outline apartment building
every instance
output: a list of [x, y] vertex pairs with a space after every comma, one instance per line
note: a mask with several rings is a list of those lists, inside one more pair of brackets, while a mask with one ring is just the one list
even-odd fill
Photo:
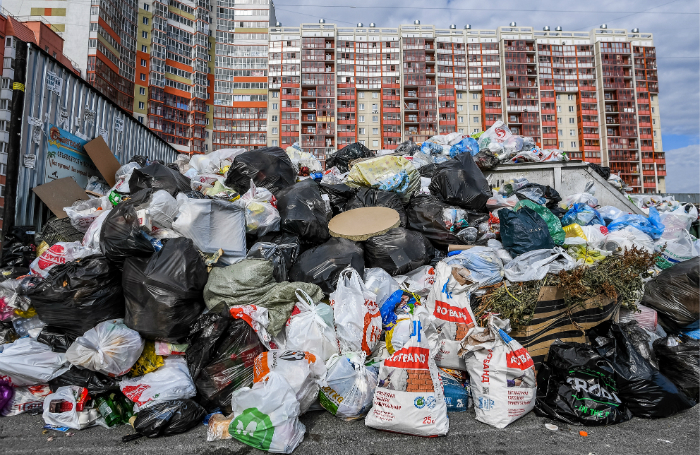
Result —
[[292, 27], [274, 26], [269, 31], [268, 117], [267, 144], [285, 148], [296, 142], [320, 159], [352, 142], [360, 142], [372, 149], [395, 149], [403, 140], [423, 141], [433, 135], [457, 132], [471, 134], [487, 129], [498, 120], [506, 121], [513, 133], [532, 137], [541, 148], [564, 150], [573, 158], [612, 167], [637, 192], [657, 193], [665, 191], [665, 159], [661, 143], [656, 58], [652, 34], [609, 28], [602, 26], [589, 32], [563, 31], [560, 27], [539, 31], [513, 23], [495, 30], [473, 30], [469, 24], [459, 31], [454, 24], [445, 30], [416, 22], [396, 28], [370, 26], [341, 27], [323, 22]]

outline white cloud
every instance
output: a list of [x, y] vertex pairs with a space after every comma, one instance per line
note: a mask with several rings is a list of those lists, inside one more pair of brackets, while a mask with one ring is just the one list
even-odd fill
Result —
[[666, 166], [667, 170], [666, 183], [666, 192], [681, 193], [685, 192], [694, 193], [700, 193], [700, 145], [696, 144], [673, 150], [666, 151]]

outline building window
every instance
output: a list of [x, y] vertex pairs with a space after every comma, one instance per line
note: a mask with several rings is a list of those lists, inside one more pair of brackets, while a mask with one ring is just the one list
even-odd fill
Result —
[[372, 98], [375, 99], [377, 99], [379, 94], [377, 93], [379, 92], [373, 92], [372, 94]]
[[278, 134], [278, 129], [277, 127], [273, 127], [272, 130], [272, 134]]
[[145, 81], [146, 79], [146, 75], [144, 73], [140, 73], [140, 79], [141, 81]]
[[273, 103], [272, 105], [272, 109], [275, 110], [279, 109], [278, 108], [278, 103]]
[[457, 112], [462, 112], [464, 107], [463, 105], [458, 105], [457, 110], [459, 111]]
[[463, 94], [461, 93], [457, 93], [457, 99], [461, 99], [463, 98]]
[[143, 23], [144, 25], [148, 25], [149, 21], [150, 20], [146, 17], [143, 17]]
[[359, 134], [361, 135], [365, 135], [366, 133], [366, 129], [364, 128], [359, 128]]
[[651, 113], [655, 113], [655, 107], [651, 107]]
[[137, 117], [139, 122], [142, 123], [143, 123], [144, 118], [143, 116], [139, 116]]
[[656, 120], [654, 119], [652, 119], [652, 124], [655, 125], [656, 125]]
[[569, 131], [569, 135], [571, 136], [575, 136], [575, 130], [571, 129]]
[[273, 92], [272, 93], [272, 98], [278, 98], [279, 94], [280, 93], [275, 91]]
[[558, 129], [558, 134], [559, 136], [563, 136], [563, 129]]
[[277, 122], [278, 120], [278, 116], [276, 115], [272, 115], [271, 120], [273, 122]]
[[5, 185], [0, 185], [0, 197], [4, 197], [4, 193]]
[[564, 148], [563, 141], [560, 141], [559, 144], [559, 148], [562, 149]]
[[574, 100], [574, 95], [572, 94], [568, 94], [567, 96], [569, 101]]
[[358, 98], [361, 99], [365, 98], [364, 97], [364, 92], [359, 92], [358, 94]]
[[479, 123], [479, 117], [473, 117], [473, 123]]
[[140, 109], [144, 109], [145, 105], [144, 106], [144, 102], [139, 102], [138, 104], [138, 108]]
[[5, 42], [5, 46], [8, 47], [12, 47], [12, 37], [7, 37]]
[[654, 149], [658, 151], [658, 142], [654, 142]]
[[372, 142], [372, 146], [374, 147], [378, 147], [379, 143], [379, 141], [377, 140], [373, 140]]
[[57, 53], [56, 52], [52, 52], [54, 53], [52, 54], [54, 58], [57, 58]]
[[148, 33], [146, 31], [142, 31], [142, 38], [147, 39], [148, 37]]
[[472, 95], [472, 99], [476, 99], [474, 100], [478, 99], [478, 93], [473, 93]]
[[573, 118], [569, 118], [569, 124], [573, 124], [575, 123], [575, 119]]
[[459, 116], [458, 118], [458, 122], [461, 123], [465, 122], [464, 121], [464, 117], [463, 116]]
[[278, 146], [278, 141], [276, 140], [272, 140], [272, 146]]
[[148, 49], [146, 45], [142, 45], [141, 47], [141, 51], [145, 53], [149, 52], [148, 51]]
[[140, 95], [144, 95], [146, 94], [145, 87], [140, 87], [139, 92]]
[[473, 105], [473, 111], [478, 111], [479, 109], [479, 105], [475, 105], [477, 104]]
[[0, 164], [0, 175], [6, 175], [6, 165], [4, 164]]
[[372, 104], [372, 111], [376, 113], [378, 110], [378, 105], [376, 104]]
[[358, 118], [358, 120], [360, 123], [364, 123], [365, 121], [365, 117], [364, 115], [360, 115]]
[[359, 103], [358, 108], [359, 106], [359, 110], [363, 110], [365, 109], [364, 104], [365, 103]]
[[574, 141], [571, 142], [571, 147], [572, 149], [576, 149], [576, 142]]
[[655, 95], [651, 95], [650, 99], [653, 103], [655, 100]]
[[[557, 112], [561, 112], [561, 107], [562, 106], [558, 105], [557, 104], [556, 109]], [[558, 94], [557, 97], [559, 96]]]
[[144, 2], [143, 8], [145, 11], [149, 11], [149, 4], [145, 3]]
[[145, 67], [147, 63], [145, 59], [141, 59], [141, 66]]
[[461, 134], [464, 134], [464, 129], [460, 129], [457, 131]]
[[557, 94], [556, 96], [556, 100], [560, 100], [560, 94]]
[[377, 116], [372, 116], [372, 122], [376, 123], [377, 122], [379, 121], [379, 117]]
[[654, 130], [653, 132], [653, 136], [656, 137], [657, 135], [657, 130]]
[[472, 134], [475, 134], [479, 132], [479, 129], [478, 128], [474, 128]]
[[374, 135], [378, 135], [379, 133], [378, 128], [373, 128], [372, 130], [372, 134]]
[[562, 123], [562, 119], [560, 116], [558, 119], [558, 124], [562, 124], [563, 122]]
[[568, 106], [568, 111], [570, 112], [574, 112], [574, 106]]

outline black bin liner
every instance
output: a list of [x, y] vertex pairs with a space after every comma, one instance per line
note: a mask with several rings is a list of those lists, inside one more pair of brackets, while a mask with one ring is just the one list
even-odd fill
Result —
[[131, 199], [120, 202], [106, 217], [101, 227], [100, 238], [100, 248], [105, 257], [121, 268], [125, 260], [130, 257], [150, 257], [155, 251], [149, 239], [144, 236], [139, 224], [136, 207], [149, 201], [153, 190], [147, 189], [134, 194]]
[[346, 203], [354, 196], [357, 191], [357, 188], [352, 188], [345, 184], [332, 184], [320, 183], [320, 189], [322, 194], [326, 194], [329, 198], [332, 210], [334, 216], [346, 210]]
[[326, 159], [326, 170], [336, 166], [341, 173], [345, 173], [349, 171], [350, 165], [349, 167], [350, 162], [360, 158], [369, 158], [375, 156], [375, 153], [362, 144], [360, 143], [354, 143], [344, 147], [331, 156]]
[[448, 204], [472, 210], [481, 211], [485, 209], [487, 200], [492, 196], [492, 191], [482, 172], [475, 163], [471, 154], [463, 153], [452, 159], [438, 165], [429, 187], [430, 192]]
[[688, 396], [696, 401], [700, 401], [700, 341], [681, 334], [678, 338], [674, 337], [668, 337], [654, 341], [653, 347], [659, 366], [661, 373], [668, 377], [676, 386]]
[[560, 212], [563, 212], [562, 215], [557, 215], [561, 218], [566, 211], [560, 208], [558, 204], [562, 199], [558, 192], [550, 186], [533, 183], [528, 183], [519, 188], [514, 193], [519, 200], [533, 200], [531, 201], [539, 204], [539, 201], [529, 199], [526, 194], [528, 189], [540, 189], [543, 197], [548, 201], [544, 205], [556, 215]]
[[134, 430], [141, 435], [153, 438], [160, 436], [165, 436], [183, 433], [198, 425], [200, 425], [207, 413], [203, 407], [193, 400], [189, 399], [181, 399], [179, 400], [169, 400], [156, 403], [138, 412], [133, 424]]
[[346, 211], [357, 208], [368, 207], [384, 207], [396, 210], [399, 214], [401, 227], [406, 227], [407, 221], [406, 212], [400, 198], [397, 193], [393, 192], [369, 188], [360, 188], [353, 198], [349, 199], [345, 207]]
[[497, 212], [500, 220], [500, 230], [501, 240], [504, 248], [514, 257], [530, 251], [541, 249], [551, 249], [555, 246], [547, 225], [543, 218], [536, 212], [528, 207], [522, 207], [517, 211], [506, 209], [502, 209]]
[[277, 194], [277, 207], [281, 218], [280, 227], [283, 231], [298, 235], [301, 241], [305, 243], [316, 244], [323, 243], [331, 237], [328, 228], [328, 217], [325, 204], [318, 184], [311, 179], [307, 179], [282, 190]]
[[652, 418], [665, 418], [694, 406], [695, 402], [678, 389], [675, 384], [649, 363], [634, 347], [620, 326], [609, 321], [592, 328], [587, 332], [593, 347], [613, 368], [615, 381], [618, 387], [618, 396], [627, 406], [635, 417]]
[[77, 335], [60, 328], [47, 325], [43, 327], [36, 340], [49, 346], [53, 352], [65, 353], [76, 339]]
[[591, 426], [617, 424], [632, 419], [632, 414], [619, 397], [612, 366], [588, 345], [577, 343], [567, 343], [557, 340], [550, 347], [547, 360], [540, 368], [537, 375], [537, 395], [535, 409], [537, 415], [562, 421], [571, 424], [582, 424]]
[[658, 319], [663, 328], [670, 332], [676, 332], [700, 319], [700, 256], [680, 263], [662, 271], [659, 275], [645, 284], [645, 292], [641, 304], [654, 309], [658, 312]]
[[49, 381], [49, 386], [52, 392], [56, 392], [59, 387], [75, 385], [73, 386], [83, 387], [87, 389], [91, 397], [105, 393], [119, 390], [119, 381], [115, 378], [93, 371], [73, 366], [70, 369], [61, 375]]
[[123, 318], [125, 314], [125, 303], [121, 283], [121, 272], [103, 256], [91, 256], [53, 267], [45, 280], [31, 279], [23, 283], [21, 292], [28, 296], [40, 319], [48, 325], [62, 329], [69, 333], [80, 336], [99, 323], [110, 319]]
[[419, 232], [398, 227], [390, 230], [384, 234], [372, 237], [365, 242], [365, 267], [370, 268], [382, 268], [392, 276], [405, 274], [423, 265], [429, 263], [434, 253], [434, 249], [431, 243]]
[[171, 194], [174, 198], [180, 192], [187, 192], [191, 190], [190, 179], [179, 172], [161, 164], [151, 164], [139, 169], [134, 169], [129, 180], [129, 189], [132, 194], [143, 189], [152, 189], [153, 191], [164, 190]]
[[264, 187], [276, 195], [280, 190], [294, 184], [296, 180], [296, 171], [286, 152], [279, 147], [266, 147], [249, 151], [236, 156], [226, 176], [225, 185], [243, 194], [249, 190], [251, 178], [257, 187]]
[[257, 242], [248, 250], [247, 258], [255, 258], [269, 260], [273, 265], [273, 276], [277, 282], [288, 281], [289, 272], [299, 253], [299, 244], [297, 243], [279, 245], [274, 243], [264, 242]]
[[357, 270], [360, 276], [364, 276], [364, 251], [358, 244], [347, 239], [334, 237], [323, 244], [307, 250], [301, 254], [290, 272], [290, 281], [312, 283], [317, 285], [327, 294], [332, 293], [336, 288], [339, 275], [347, 266], [351, 266]]
[[29, 268], [29, 266], [36, 256], [35, 252], [36, 248], [34, 243], [35, 231], [34, 226], [16, 226], [10, 232], [2, 241], [2, 251], [1, 255], [2, 267], [10, 267]]
[[494, 169], [499, 163], [498, 159], [491, 151], [487, 150], [480, 150], [474, 157], [474, 161], [478, 168], [482, 171], [486, 171]]
[[207, 269], [198, 251], [189, 238], [175, 238], [164, 242], [163, 248], [150, 258], [130, 258], [124, 263], [123, 283], [126, 306], [125, 325], [138, 332], [147, 339], [175, 342], [185, 339], [189, 332], [189, 327], [197, 318], [204, 309], [203, 290], [208, 278]]
[[438, 249], [446, 250], [449, 245], [453, 244], [460, 245], [466, 243], [449, 230], [443, 221], [442, 210], [449, 207], [434, 196], [422, 194], [423, 195], [412, 196], [406, 209], [407, 216], [408, 228], [419, 232], [433, 244]]

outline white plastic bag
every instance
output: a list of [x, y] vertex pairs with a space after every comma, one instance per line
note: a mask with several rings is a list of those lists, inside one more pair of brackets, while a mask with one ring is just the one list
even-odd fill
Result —
[[502, 320], [491, 314], [487, 327], [474, 327], [461, 345], [466, 352], [465, 357], [477, 420], [498, 428], [503, 428], [531, 411], [535, 406], [536, 387], [534, 363], [527, 350], [507, 334], [510, 330], [509, 320]]
[[70, 220], [72, 226], [79, 231], [85, 233], [97, 217], [102, 214], [102, 210], [111, 209], [112, 205], [107, 197], [104, 197], [77, 201], [70, 207], [64, 207], [63, 209]]
[[48, 384], [42, 384], [38, 385], [23, 387], [14, 387], [14, 393], [10, 407], [4, 415], [6, 417], [17, 415], [27, 412], [38, 412], [42, 410], [43, 406], [44, 398], [52, 393]]
[[313, 155], [311, 153], [305, 152], [292, 146], [286, 148], [286, 152], [292, 162], [298, 173], [302, 167], [308, 167], [310, 173], [321, 172], [323, 168], [319, 160]]
[[132, 173], [134, 169], [140, 169], [141, 167], [138, 163], [134, 162], [130, 162], [120, 167], [116, 172], [115, 175], [116, 184], [112, 189], [119, 193], [126, 194], [130, 193], [129, 181], [131, 177]]
[[330, 304], [333, 310], [336, 333], [340, 354], [362, 351], [368, 356], [381, 338], [382, 322], [381, 314], [376, 301], [376, 295], [365, 287], [357, 271], [353, 267], [348, 267], [340, 273], [335, 291], [330, 294]]
[[[503, 149], [503, 145], [512, 135], [511, 131], [503, 121], [498, 120], [487, 130], [480, 136], [478, 142], [480, 151], [486, 148], [494, 152], [500, 151]], [[490, 144], [496, 144], [497, 146], [492, 148]]]
[[290, 350], [311, 352], [325, 362], [334, 354], [338, 354], [338, 343], [332, 321], [333, 310], [327, 305], [322, 303], [314, 304], [310, 297], [303, 290], [297, 290], [296, 294], [299, 301], [296, 305], [300, 312], [291, 316], [286, 325], [286, 340], [285, 349]]
[[276, 200], [270, 191], [264, 188], [257, 188], [251, 179], [250, 188], [241, 198], [245, 206], [246, 231], [250, 234], [264, 235], [269, 232], [280, 230], [280, 216], [274, 204]]
[[[73, 429], [80, 430], [96, 424], [100, 416], [96, 409], [88, 409], [78, 412], [76, 408], [76, 396], [86, 389], [76, 386], [65, 386], [57, 388], [56, 392], [45, 397], [43, 404], [43, 419], [46, 424], [61, 427], [67, 427]], [[50, 403], [55, 400], [62, 400], [72, 405], [71, 409], [65, 412], [55, 413], [50, 412]]]
[[365, 268], [364, 273], [364, 283], [367, 290], [376, 294], [376, 301], [378, 306], [381, 307], [385, 300], [395, 292], [401, 289], [398, 282], [387, 272], [383, 269], [379, 268]]
[[178, 204], [175, 198], [166, 191], [164, 190], [159, 190], [154, 192], [149, 203], [148, 203], [146, 207], [149, 212], [151, 217], [152, 227], [151, 231], [154, 233], [163, 229], [172, 229], [172, 224], [178, 212]]
[[84, 236], [82, 241], [82, 245], [90, 249], [96, 250], [100, 250], [99, 242], [102, 225], [104, 221], [112, 210], [104, 210], [95, 220], [90, 226], [86, 232]]
[[698, 256], [700, 252], [693, 238], [686, 228], [692, 223], [691, 217], [697, 217], [697, 210], [693, 208], [690, 215], [687, 216], [682, 206], [680, 211], [676, 210], [664, 213], [660, 217], [665, 228], [661, 238], [655, 241], [655, 250], [661, 254], [661, 257], [657, 264], [660, 268], [665, 269], [670, 267], [678, 263], [686, 261]]
[[422, 297], [426, 297], [427, 296], [435, 281], [435, 268], [429, 265], [424, 265], [404, 275], [407, 278], [402, 282], [409, 292], [415, 293]]
[[59, 376], [70, 368], [70, 364], [66, 361], [65, 354], [53, 352], [49, 346], [30, 338], [20, 338], [12, 343], [3, 345], [4, 349], [0, 354], [0, 379], [8, 379], [13, 386], [24, 386], [42, 384], [47, 384], [49, 380]]
[[67, 263], [81, 258], [100, 253], [99, 249], [86, 248], [78, 241], [73, 242], [57, 242], [45, 251], [30, 264], [30, 269], [33, 274], [46, 278], [51, 270], [54, 266]]
[[[598, 225], [580, 226], [575, 224], [570, 226], [574, 228], [573, 230], [566, 232], [566, 236], [564, 241], [564, 245], [587, 245], [593, 248], [598, 248], [606, 239], [606, 235], [608, 235], [608, 229], [604, 226]], [[575, 231], [579, 231], [583, 233], [584, 237], [582, 237]], [[567, 225], [567, 230], [570, 228]]]
[[197, 392], [188, 370], [187, 364], [184, 358], [175, 356], [164, 359], [164, 365], [155, 371], [136, 378], [121, 380], [120, 385], [121, 392], [135, 404], [134, 408], [136, 412], [158, 402], [170, 400], [193, 398]]
[[371, 407], [374, 393], [377, 383], [377, 373], [376, 368], [365, 366], [365, 354], [360, 352], [332, 356], [325, 365], [328, 372], [319, 394], [319, 400], [322, 407], [335, 416], [344, 420], [354, 420], [364, 417]]
[[260, 354], [255, 358], [254, 377], [254, 384], [263, 381], [271, 371], [282, 375], [295, 392], [300, 405], [300, 415], [308, 411], [310, 406], [316, 401], [320, 388], [319, 383], [325, 379], [326, 373], [326, 365], [312, 353], [299, 351], [271, 350]]
[[470, 292], [473, 287], [469, 284], [460, 285], [453, 275], [453, 267], [442, 261], [437, 264], [436, 280], [428, 296], [426, 307], [438, 332], [439, 348], [434, 357], [438, 367], [465, 370], [466, 368], [464, 361], [459, 354], [461, 340], [466, 337], [469, 330], [475, 326], [475, 318], [470, 307]]
[[238, 201], [230, 202], [218, 199], [190, 199], [180, 193], [177, 198], [179, 209], [178, 217], [172, 224], [173, 229], [193, 241], [196, 247], [202, 252], [211, 254], [217, 252], [220, 248], [224, 252], [220, 260], [224, 263], [229, 265], [244, 259], [246, 254], [245, 209], [243, 204]]
[[88, 181], [84, 191], [99, 194], [103, 196], [108, 195], [110, 191], [110, 187], [98, 176], [91, 176]]
[[252, 305], [239, 305], [231, 307], [229, 311], [231, 316], [235, 319], [242, 319], [254, 330], [260, 340], [267, 349], [276, 348], [276, 346], [272, 340], [272, 338], [267, 331], [269, 320], [268, 309], [264, 307], [260, 307], [250, 304]]
[[66, 352], [66, 358], [71, 364], [94, 371], [114, 376], [120, 376], [128, 372], [141, 355], [146, 343], [137, 332], [127, 327], [120, 318], [102, 322], [86, 332], [71, 345]]
[[504, 266], [513, 260], [513, 259], [509, 252], [505, 249], [500, 241], [493, 239], [489, 239], [487, 242], [487, 246], [495, 251], [498, 258], [501, 259], [502, 263]]
[[654, 242], [649, 235], [632, 226], [627, 226], [622, 229], [610, 232], [606, 235], [605, 239], [600, 248], [604, 250], [620, 253], [633, 247], [644, 250], [649, 253], [654, 253]]
[[544, 278], [548, 273], [552, 274], [556, 274], [563, 270], [568, 271], [576, 267], [576, 261], [560, 247], [556, 247], [552, 249], [533, 250], [518, 256], [510, 262], [504, 267], [504, 271], [506, 279], [515, 283], [520, 282], [540, 280]]
[[379, 382], [374, 395], [373, 405], [365, 420], [365, 424], [372, 428], [421, 436], [438, 436], [448, 434], [449, 422], [442, 383], [439, 378], [438, 369], [434, 360], [435, 350], [431, 349], [428, 338], [424, 332], [422, 322], [417, 318], [411, 318], [412, 335], [405, 345], [384, 361], [379, 371]]
[[229, 428], [229, 435], [241, 442], [257, 449], [275, 453], [292, 453], [297, 446], [302, 442], [306, 428], [298, 419], [300, 412], [300, 406], [294, 390], [281, 375], [271, 371], [263, 381], [254, 384], [252, 388], [245, 387], [233, 392], [232, 399], [232, 418]]

